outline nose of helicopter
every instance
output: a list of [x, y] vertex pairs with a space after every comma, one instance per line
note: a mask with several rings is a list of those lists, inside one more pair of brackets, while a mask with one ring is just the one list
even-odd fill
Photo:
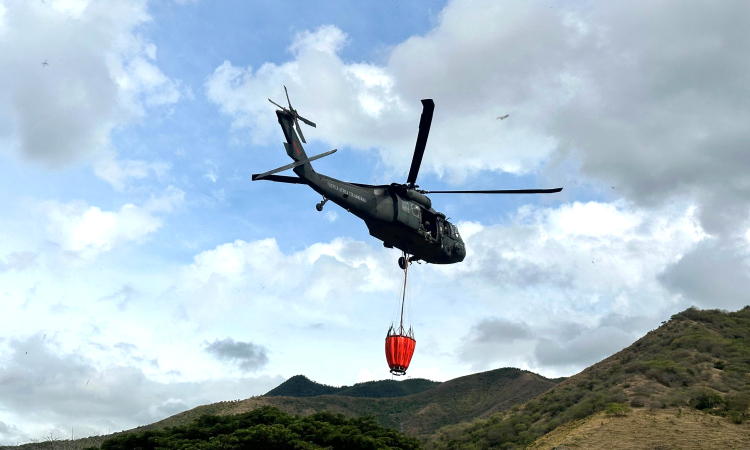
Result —
[[[456, 246], [455, 250], [453, 253], [453, 258], [457, 261], [455, 262], [459, 262], [463, 261], [466, 255], [466, 251], [464, 245], [459, 245], [461, 246]], [[462, 241], [461, 244], [463, 244]]]

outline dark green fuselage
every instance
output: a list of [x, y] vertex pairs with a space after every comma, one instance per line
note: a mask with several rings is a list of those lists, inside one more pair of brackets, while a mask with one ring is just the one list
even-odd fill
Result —
[[[382, 241], [386, 247], [399, 249], [413, 256], [411, 260], [420, 260], [435, 264], [449, 264], [463, 261], [466, 255], [465, 246], [459, 234], [456, 226], [447, 221], [445, 215], [432, 209], [430, 199], [416, 191], [397, 184], [376, 186], [352, 183], [339, 180], [315, 172], [309, 162], [293, 169], [303, 183], [308, 185], [328, 200], [342, 207], [347, 211], [364, 220], [372, 236]], [[284, 111], [275, 111], [286, 139], [285, 147], [289, 156], [296, 161], [306, 160], [307, 156], [295, 131], [292, 117]]]

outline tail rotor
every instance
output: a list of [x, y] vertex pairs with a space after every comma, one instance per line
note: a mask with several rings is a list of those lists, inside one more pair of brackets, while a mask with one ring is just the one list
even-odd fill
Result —
[[280, 105], [276, 103], [269, 98], [268, 100], [277, 107], [284, 111], [292, 116], [297, 131], [299, 135], [302, 142], [306, 144], [306, 141], [299, 125], [299, 120], [308, 125], [312, 127], [316, 128], [316, 124], [314, 122], [310, 121], [299, 115], [297, 111], [292, 107], [291, 103], [286, 86], [284, 86], [285, 92], [288, 102], [288, 108]]

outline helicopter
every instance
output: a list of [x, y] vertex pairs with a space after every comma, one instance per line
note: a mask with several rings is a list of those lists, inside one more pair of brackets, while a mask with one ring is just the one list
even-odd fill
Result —
[[[252, 174], [252, 181], [264, 180], [283, 183], [307, 185], [324, 197], [315, 207], [320, 212], [329, 200], [363, 220], [368, 228], [370, 235], [382, 241], [385, 248], [397, 248], [404, 253], [398, 260], [399, 268], [405, 269], [408, 264], [422, 261], [433, 264], [451, 264], [463, 261], [466, 255], [466, 248], [456, 225], [450, 223], [444, 214], [435, 210], [427, 194], [543, 194], [560, 192], [562, 188], [547, 189], [435, 191], [421, 190], [416, 183], [430, 130], [435, 105], [432, 99], [421, 99], [423, 107], [416, 144], [406, 183], [393, 183], [386, 185], [373, 185], [342, 181], [316, 172], [310, 162], [335, 153], [336, 149], [310, 157], [304, 151], [302, 144], [306, 142], [298, 121], [316, 128], [315, 123], [303, 117], [292, 107], [288, 92], [284, 85], [288, 107], [282, 106], [268, 98], [271, 103], [277, 107], [276, 114], [286, 140], [284, 146], [293, 163], [259, 174]], [[291, 168], [297, 177], [275, 175]]]

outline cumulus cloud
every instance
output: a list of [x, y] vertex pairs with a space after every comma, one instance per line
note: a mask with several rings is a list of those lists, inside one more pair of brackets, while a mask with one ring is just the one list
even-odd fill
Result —
[[[705, 232], [720, 239], [712, 257], [703, 249], [688, 263], [709, 272], [713, 259], [733, 259], [735, 249], [746, 247], [743, 235], [750, 218], [749, 147], [750, 131], [744, 121], [750, 109], [748, 84], [750, 37], [741, 18], [750, 13], [750, 5], [738, 0], [715, 5], [697, 0], [685, 2], [640, 0], [626, 5], [577, 3], [549, 5], [510, 2], [453, 0], [439, 13], [435, 27], [421, 36], [413, 36], [392, 48], [384, 64], [352, 63], [339, 56], [348, 39], [343, 31], [331, 25], [298, 34], [290, 46], [291, 58], [282, 64], [266, 63], [255, 69], [238, 67], [227, 61], [218, 67], [207, 83], [207, 96], [232, 118], [234, 129], [247, 129], [256, 143], [279, 139], [274, 117], [264, 99], [282, 94], [280, 84], [289, 86], [295, 106], [319, 124], [308, 136], [338, 147], [376, 148], [392, 173], [402, 173], [410, 160], [419, 113], [419, 98], [435, 98], [437, 109], [422, 169], [459, 181], [483, 169], [519, 174], [537, 173], [556, 182], [564, 181], [569, 193], [574, 175], [558, 169], [572, 166], [595, 187], [617, 187], [605, 196], [621, 196], [646, 207], [661, 207], [674, 201], [695, 204], [696, 216]], [[689, 301], [702, 302], [695, 290], [668, 285]], [[495, 117], [510, 113], [508, 120], [496, 121]], [[741, 275], [742, 289], [750, 289]]]
[[82, 0], [50, 0], [46, 2], [11, 0], [3, 3], [0, 15], [0, 66], [14, 68], [0, 75], [0, 151], [15, 153], [44, 166], [57, 168], [85, 158], [94, 163], [96, 174], [120, 189], [127, 179], [145, 177], [150, 170], [163, 170], [160, 164], [118, 158], [109, 137], [113, 129], [144, 116], [148, 109], [175, 103], [180, 99], [180, 82], [166, 76], [155, 64], [156, 47], [135, 30], [150, 20], [146, 0], [101, 2]]
[[313, 302], [318, 311], [313, 317], [318, 317], [328, 311], [336, 301], [351, 297], [353, 293], [364, 293], [395, 289], [396, 282], [387, 268], [393, 266], [386, 253], [375, 251], [366, 243], [338, 237], [329, 243], [317, 243], [303, 250], [284, 255], [274, 238], [248, 242], [241, 240], [220, 245], [195, 256], [193, 264], [183, 268], [182, 282], [178, 290], [195, 319], [205, 319], [216, 316], [241, 302], [260, 301], [266, 294], [288, 299], [294, 298], [297, 308], [305, 308], [306, 303]]
[[664, 297], [656, 276], [673, 264], [706, 236], [697, 222], [695, 208], [688, 205], [667, 207], [655, 214], [626, 203], [573, 202], [555, 209], [526, 206], [520, 208], [508, 226], [486, 227], [467, 237], [467, 258], [455, 272], [463, 276], [478, 277], [498, 287], [509, 286], [522, 287], [541, 285], [563, 289], [580, 289], [584, 298], [607, 298], [612, 301], [622, 294], [638, 296], [641, 301], [650, 301], [650, 295], [661, 292], [658, 297]]
[[177, 205], [182, 203], [185, 192], [170, 186], [160, 197], [151, 197], [144, 206], [137, 206], [131, 203], [124, 205], [117, 211], [105, 211], [98, 207], [88, 205], [82, 201], [76, 201], [69, 203], [62, 203], [55, 201], [43, 202], [42, 208], [49, 220], [49, 231], [64, 251], [73, 253], [85, 259], [93, 259], [103, 252], [107, 252], [121, 242], [142, 240], [145, 236], [156, 231], [162, 226], [163, 222], [156, 214], [170, 211]]
[[676, 264], [670, 267], [662, 274], [661, 279], [666, 286], [703, 308], [716, 308], [736, 310], [750, 304], [750, 293], [747, 289], [750, 284], [750, 262], [746, 253], [741, 248], [727, 247], [721, 240], [713, 239], [702, 242], [695, 251], [688, 254]]
[[[471, 287], [475, 299], [486, 302], [504, 311], [505, 317], [481, 320], [473, 324], [458, 350], [459, 359], [469, 363], [477, 370], [499, 364], [564, 373], [596, 361], [625, 347], [671, 310], [687, 306], [662, 285], [664, 273], [669, 273], [675, 264], [707, 239], [698, 223], [695, 208], [688, 205], [663, 209], [657, 213], [623, 202], [613, 203], [577, 202], [554, 208], [520, 207], [508, 224], [485, 227], [470, 223], [470, 233], [463, 233], [468, 248], [466, 260], [453, 270], [444, 270], [448, 283], [457, 282]], [[509, 317], [524, 317], [522, 323]]]
[[64, 352], [56, 349], [54, 344], [38, 335], [22, 339], [12, 339], [4, 343], [5, 350], [0, 369], [0, 404], [5, 411], [11, 411], [16, 421], [33, 414], [36, 419], [36, 425], [20, 429], [5, 419], [4, 428], [0, 425], [0, 437], [5, 444], [15, 443], [14, 436], [38, 437], [61, 424], [70, 432], [70, 425], [82, 431], [85, 425], [92, 433], [105, 433], [108, 429], [119, 430], [153, 422], [200, 404], [232, 398], [244, 398], [266, 392], [283, 380], [277, 377], [262, 376], [257, 378], [220, 378], [197, 382], [156, 381], [148, 377], [137, 365], [101, 365], [82, 354]]
[[[536, 170], [554, 149], [555, 140], [535, 129], [545, 108], [567, 95], [571, 88], [555, 74], [544, 73], [539, 53], [544, 49], [545, 56], [558, 55], [543, 61], [547, 69], [556, 70], [564, 66], [562, 49], [568, 36], [577, 33], [575, 27], [556, 24], [557, 17], [546, 8], [527, 5], [515, 6], [500, 2], [485, 2], [481, 7], [465, 2], [451, 2], [440, 15], [440, 24], [426, 36], [411, 38], [395, 47], [386, 65], [346, 62], [339, 55], [348, 38], [342, 30], [330, 25], [297, 34], [289, 49], [294, 58], [280, 65], [266, 63], [256, 69], [236, 67], [227, 61], [217, 68], [206, 84], [206, 96], [232, 117], [234, 129], [248, 128], [254, 142], [265, 143], [277, 138], [275, 119], [265, 98], [276, 92], [283, 95], [280, 85], [286, 84], [296, 108], [318, 123], [318, 128], [310, 131], [308, 138], [321, 140], [335, 146], [347, 145], [359, 149], [377, 148], [388, 167], [407, 167], [413, 151], [421, 110], [420, 98], [435, 98], [436, 108], [423, 170], [448, 175], [459, 181], [472, 172], [488, 169], [523, 174]], [[514, 119], [500, 123], [495, 117], [510, 110]], [[527, 46], [519, 46], [517, 39], [526, 38]], [[475, 23], [491, 23], [491, 27], [477, 27]], [[522, 38], [516, 32], [526, 29]]]
[[222, 340], [216, 340], [210, 343], [206, 343], [205, 351], [220, 360], [236, 364], [241, 370], [251, 372], [257, 371], [268, 363], [267, 350], [265, 347], [249, 342], [236, 342], [231, 338], [227, 338]]

